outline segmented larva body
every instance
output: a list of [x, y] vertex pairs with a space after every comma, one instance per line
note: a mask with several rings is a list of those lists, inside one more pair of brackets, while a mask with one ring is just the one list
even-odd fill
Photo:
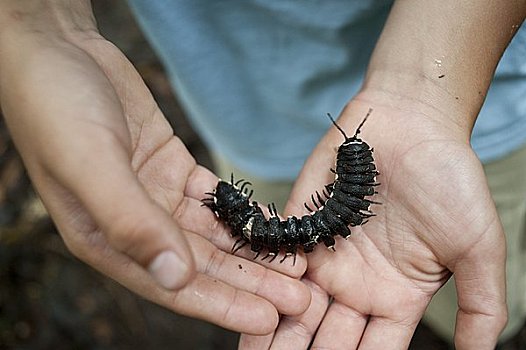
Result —
[[375, 195], [376, 177], [379, 174], [374, 163], [373, 150], [368, 144], [358, 137], [361, 128], [370, 114], [370, 109], [352, 137], [347, 137], [343, 129], [328, 115], [335, 126], [343, 135], [345, 140], [337, 149], [336, 169], [330, 169], [335, 175], [334, 182], [325, 186], [325, 190], [321, 194], [317, 191], [311, 198], [316, 211], [305, 204], [310, 213], [301, 217], [290, 216], [285, 220], [279, 219], [274, 203], [269, 205], [270, 218], [267, 219], [257, 202], [250, 201], [253, 191], [248, 192], [249, 182], [242, 180], [235, 182], [232, 174], [230, 182], [220, 180], [214, 191], [207, 193], [210, 197], [203, 199], [203, 203], [211, 209], [221, 221], [231, 228], [232, 237], [239, 237], [233, 248], [233, 252], [250, 243], [251, 250], [257, 253], [256, 258], [264, 249], [268, 252], [264, 259], [271, 256], [271, 262], [281, 250], [285, 251], [285, 256], [280, 262], [284, 261], [289, 256], [294, 256], [299, 246], [306, 253], [312, 252], [317, 243], [323, 242], [329, 249], [334, 249], [335, 241], [334, 236], [339, 235], [346, 238], [351, 234], [349, 226], [363, 225], [373, 214], [369, 209], [372, 204], [380, 204], [364, 197]]

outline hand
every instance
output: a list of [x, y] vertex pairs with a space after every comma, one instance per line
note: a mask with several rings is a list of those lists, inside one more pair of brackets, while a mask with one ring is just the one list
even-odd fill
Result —
[[[374, 109], [363, 128], [361, 136], [374, 150], [375, 162], [379, 171], [377, 193], [372, 199], [383, 203], [372, 207], [377, 216], [361, 227], [356, 227], [348, 240], [337, 239], [335, 254], [320, 244], [308, 258], [308, 269], [305, 278], [314, 295], [309, 310], [301, 316], [283, 318], [275, 334], [264, 337], [242, 336], [240, 348], [305, 349], [314, 336], [312, 348], [339, 349], [345, 344], [346, 349], [406, 349], [415, 329], [433, 295], [454, 272], [459, 304], [455, 340], [458, 349], [493, 349], [506, 320], [505, 289], [505, 238], [489, 192], [481, 165], [469, 145], [469, 133], [450, 122], [448, 117], [419, 113], [422, 108], [397, 105], [397, 102], [379, 103], [377, 97], [362, 94], [349, 104], [339, 119], [339, 125], [351, 135], [369, 108]], [[308, 202], [311, 192], [334, 180], [328, 168], [334, 167], [335, 149], [344, 140], [333, 126], [316, 148], [300, 174], [286, 209], [287, 214], [304, 215], [303, 203]]]
[[50, 34], [27, 30], [19, 33], [8, 33], [3, 36], [0, 63], [1, 104], [11, 132], [34, 184], [68, 247], [76, 256], [140, 295], [179, 313], [207, 320], [229, 329], [256, 334], [266, 334], [274, 330], [278, 321], [278, 314], [298, 314], [308, 308], [310, 293], [297, 279], [305, 270], [305, 260], [299, 259], [294, 267], [284, 264], [272, 265], [279, 273], [240, 257], [227, 254], [233, 241], [208, 208], [201, 207], [201, 200], [217, 183], [217, 177], [198, 165], [172, 130], [136, 71], [119, 50], [93, 30]]

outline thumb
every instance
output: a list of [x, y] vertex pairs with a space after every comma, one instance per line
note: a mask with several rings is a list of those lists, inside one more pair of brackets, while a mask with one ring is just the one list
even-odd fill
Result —
[[454, 272], [459, 304], [455, 333], [455, 344], [457, 349], [493, 349], [507, 321], [507, 315], [505, 281], [505, 263], [506, 251], [504, 235], [497, 220], [488, 230], [499, 234], [485, 234], [456, 265]]
[[[161, 286], [168, 289], [178, 289], [184, 286], [192, 276], [194, 271], [193, 257], [182, 231], [167, 212], [152, 200], [140, 182], [131, 167], [129, 159], [125, 151], [109, 144], [100, 152], [93, 152], [93, 147], [89, 148], [92, 152], [67, 152], [73, 156], [61, 162], [61, 166], [50, 169], [56, 179], [74, 195], [88, 215], [103, 234], [111, 248], [128, 256], [148, 271]], [[82, 259], [94, 261], [97, 257], [90, 256], [90, 248], [81, 240], [81, 246], [72, 250]], [[76, 219], [73, 214], [65, 220], [56, 220], [58, 229], [62, 224], [63, 231], [71, 231]], [[63, 214], [57, 209], [57, 216], [63, 218]], [[97, 141], [99, 147], [102, 142], [100, 138]]]

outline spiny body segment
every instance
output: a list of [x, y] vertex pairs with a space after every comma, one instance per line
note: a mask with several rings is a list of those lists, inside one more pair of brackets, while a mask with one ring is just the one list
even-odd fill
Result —
[[312, 252], [316, 244], [323, 242], [325, 246], [334, 250], [335, 236], [339, 235], [346, 238], [351, 234], [349, 226], [363, 225], [374, 214], [369, 209], [372, 204], [380, 204], [364, 197], [375, 195], [376, 177], [379, 174], [374, 163], [373, 150], [368, 144], [358, 137], [362, 127], [372, 111], [370, 109], [352, 137], [348, 137], [344, 131], [328, 113], [328, 115], [335, 127], [341, 132], [345, 139], [338, 149], [335, 169], [330, 169], [335, 175], [334, 182], [325, 186], [321, 194], [317, 191], [311, 198], [315, 211], [305, 203], [310, 213], [299, 218], [292, 216], [280, 221], [274, 203], [268, 205], [270, 216], [268, 220], [256, 201], [250, 201], [253, 191], [248, 192], [249, 182], [242, 180], [235, 182], [232, 174], [230, 182], [220, 180], [214, 191], [206, 194], [211, 196], [202, 200], [204, 205], [210, 208], [220, 220], [230, 227], [232, 236], [238, 238], [233, 248], [234, 252], [248, 244], [257, 257], [263, 250], [268, 251], [264, 259], [270, 257], [273, 261], [281, 249], [286, 253], [280, 263], [290, 256], [295, 256], [299, 246], [306, 253]]

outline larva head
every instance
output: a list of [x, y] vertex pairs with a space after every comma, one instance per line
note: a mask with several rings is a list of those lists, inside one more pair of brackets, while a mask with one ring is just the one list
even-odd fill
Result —
[[341, 132], [345, 139], [344, 143], [340, 147], [340, 151], [344, 147], [354, 151], [368, 150], [369, 146], [362, 140], [357, 136], [361, 131], [361, 129], [367, 119], [373, 110], [370, 108], [368, 112], [356, 130], [354, 135], [352, 137], [348, 137], [344, 130], [339, 126], [329, 113], [326, 113], [336, 128]]
[[370, 150], [370, 148], [368, 144], [362, 140], [358, 138], [354, 139], [352, 139], [346, 140], [343, 144], [339, 146], [338, 151], [338, 153], [342, 153], [347, 154], [351, 152], [360, 152]]

